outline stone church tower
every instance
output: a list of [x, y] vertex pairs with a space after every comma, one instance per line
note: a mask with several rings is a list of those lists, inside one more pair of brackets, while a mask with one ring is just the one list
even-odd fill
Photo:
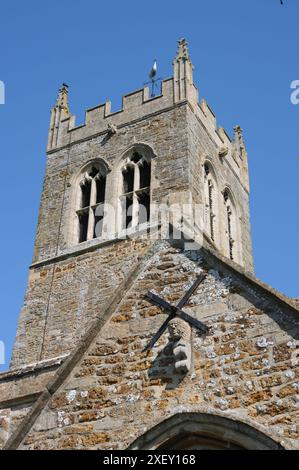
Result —
[[[111, 113], [110, 102], [87, 110], [84, 124], [77, 127], [68, 105], [68, 87], [63, 84], [51, 114], [47, 153], [47, 162], [34, 251], [25, 300], [20, 316], [10, 370], [0, 375], [0, 443], [3, 448], [36, 449], [261, 449], [299, 448], [298, 409], [298, 310], [296, 303], [254, 278], [249, 213], [249, 184], [247, 158], [241, 127], [235, 126], [232, 140], [224, 129], [217, 127], [214, 113], [204, 99], [200, 101], [193, 80], [193, 67], [185, 40], [180, 40], [171, 78], [162, 81], [160, 94], [152, 98], [147, 87], [124, 96], [121, 111]], [[149, 350], [144, 349], [164, 322], [163, 333]]]

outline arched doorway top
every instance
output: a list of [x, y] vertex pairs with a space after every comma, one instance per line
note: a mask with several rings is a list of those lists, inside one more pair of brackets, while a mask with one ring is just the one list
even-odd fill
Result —
[[174, 415], [155, 426], [138, 438], [128, 448], [132, 450], [149, 449], [186, 450], [190, 449], [230, 449], [235, 450], [239, 449], [248, 450], [281, 450], [285, 449], [281, 445], [265, 434], [249, 425], [236, 420], [221, 416], [205, 413], [180, 413]]

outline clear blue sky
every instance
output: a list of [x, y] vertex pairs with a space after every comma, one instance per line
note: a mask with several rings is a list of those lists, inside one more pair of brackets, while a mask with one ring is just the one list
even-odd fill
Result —
[[170, 0], [143, 2], [138, 1], [58, 0], [45, 1], [29, 0], [6, 0], [1, 2], [0, 57], [0, 79], [6, 83], [6, 105], [0, 105], [0, 153], [2, 161], [1, 195], [1, 296], [0, 339], [6, 343], [7, 363], [0, 370], [7, 368], [26, 285], [28, 268], [31, 261], [45, 162], [45, 151], [50, 109], [56, 98], [57, 89], [63, 81], [69, 84], [71, 111], [77, 115], [77, 122], [82, 123], [85, 109], [111, 98], [114, 111], [120, 106], [121, 96], [142, 86], [154, 58], [158, 60], [159, 74], [165, 78], [172, 75], [172, 61], [176, 52], [176, 41], [181, 37], [187, 37], [195, 70], [195, 78], [201, 97], [205, 97], [216, 113], [219, 125], [224, 126], [230, 133], [235, 124], [243, 126], [249, 157], [251, 184], [251, 217], [256, 273], [258, 277], [290, 296], [299, 296], [298, 279], [298, 251], [299, 107], [290, 103], [290, 83], [299, 77], [299, 0], [285, 0], [282, 7], [279, 0]]

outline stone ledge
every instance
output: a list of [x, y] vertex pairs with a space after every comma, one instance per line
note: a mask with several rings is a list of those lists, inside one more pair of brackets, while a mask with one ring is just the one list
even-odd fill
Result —
[[78, 256], [90, 252], [95, 251], [100, 248], [105, 247], [117, 243], [130, 239], [131, 240], [138, 237], [139, 234], [145, 233], [151, 230], [159, 229], [160, 226], [157, 224], [148, 224], [147, 226], [139, 230], [132, 231], [126, 237], [124, 233], [119, 233], [115, 234], [115, 237], [107, 240], [91, 240], [82, 244], [80, 244], [81, 248], [78, 248], [78, 244], [55, 256], [38, 261], [32, 263], [29, 268], [32, 269], [37, 268], [51, 264], [68, 259], [68, 258]]
[[33, 393], [22, 395], [12, 398], [0, 401], [0, 409], [13, 408], [20, 405], [32, 404], [32, 403], [36, 402], [39, 397], [43, 391], [45, 389], [41, 388], [40, 390], [34, 393]]
[[24, 366], [18, 369], [10, 370], [6, 372], [0, 374], [0, 383], [5, 381], [17, 379], [22, 378], [26, 375], [29, 375], [50, 368], [61, 365], [63, 361], [67, 358], [69, 354], [61, 356], [30, 364]]

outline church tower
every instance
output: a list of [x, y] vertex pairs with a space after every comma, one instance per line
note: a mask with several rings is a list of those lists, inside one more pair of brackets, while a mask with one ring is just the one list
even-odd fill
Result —
[[[296, 433], [291, 430], [295, 419], [292, 394], [286, 391], [294, 378], [296, 345], [294, 334], [298, 311], [293, 302], [254, 278], [249, 211], [249, 183], [247, 157], [241, 126], [235, 125], [232, 138], [223, 128], [217, 127], [215, 115], [205, 100], [200, 100], [193, 79], [193, 66], [186, 41], [181, 39], [173, 64], [173, 77], [161, 81], [161, 94], [152, 97], [146, 87], [123, 96], [121, 111], [112, 112], [109, 102], [87, 110], [84, 124], [77, 127], [68, 102], [68, 87], [63, 83], [51, 113], [47, 150], [47, 162], [33, 258], [24, 305], [21, 312], [9, 373], [0, 375], [0, 442], [8, 448], [90, 448], [108, 449], [145, 448], [276, 448], [296, 446]], [[291, 417], [288, 421], [275, 421], [274, 416], [286, 413]], [[163, 334], [152, 340], [159, 327]]]
[[[81, 335], [89, 323], [98, 313], [92, 302], [99, 302], [100, 298], [93, 299], [92, 291], [99, 288], [92, 284], [99, 282], [92, 263], [97, 263], [99, 272], [109, 272], [108, 279], [102, 280], [104, 301], [118, 285], [119, 268], [110, 270], [114, 264], [112, 253], [124, 244], [118, 242], [129, 236], [137, 246], [128, 250], [128, 254], [120, 264], [129, 263], [130, 256], [138, 256], [139, 250], [147, 241], [141, 241], [140, 233], [159, 225], [161, 214], [160, 207], [197, 207], [191, 225], [215, 250], [251, 272], [253, 267], [248, 203], [249, 193], [247, 157], [240, 127], [235, 128], [233, 142], [223, 128], [217, 128], [215, 115], [204, 100], [199, 104], [197, 90], [193, 82], [193, 67], [185, 39], [179, 41], [177, 54], [173, 63], [173, 78], [162, 81], [162, 94], [152, 99], [147, 88], [124, 96], [122, 110], [111, 114], [110, 102], [87, 110], [85, 124], [77, 128], [68, 106], [68, 88], [64, 84], [59, 91], [58, 99], [51, 113], [47, 152], [47, 164], [32, 265], [30, 269], [29, 287], [20, 320], [12, 361], [13, 367], [51, 358], [70, 351], [75, 338]], [[84, 253], [91, 253], [90, 268], [83, 263], [84, 276], [71, 275]], [[33, 281], [37, 275], [42, 281], [38, 286]], [[140, 204], [146, 211], [139, 211]], [[61, 273], [70, 272], [65, 278]]]

